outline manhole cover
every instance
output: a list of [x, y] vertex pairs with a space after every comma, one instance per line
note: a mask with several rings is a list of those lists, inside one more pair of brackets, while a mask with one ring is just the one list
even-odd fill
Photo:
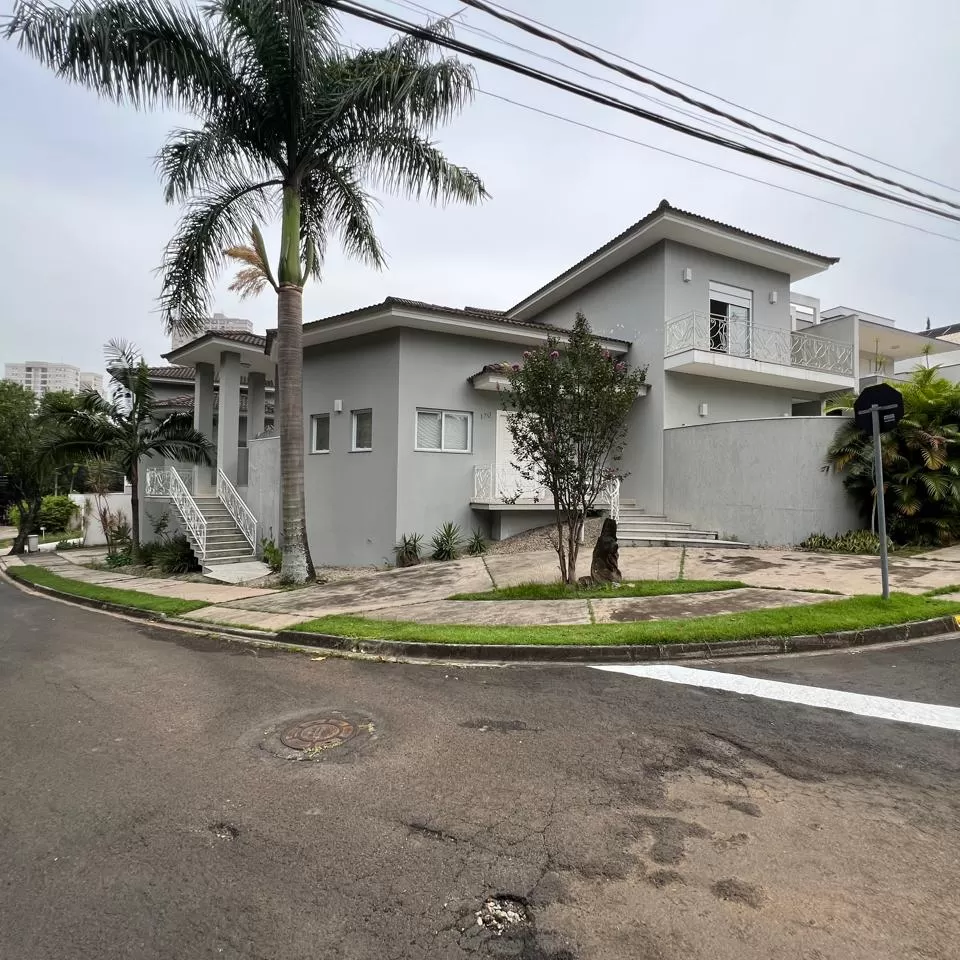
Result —
[[354, 737], [357, 732], [356, 726], [347, 719], [339, 717], [321, 717], [300, 721], [287, 728], [280, 736], [281, 743], [292, 749], [303, 751], [327, 749], [341, 745]]
[[336, 711], [320, 711], [296, 718], [288, 719], [265, 733], [264, 739], [260, 743], [261, 748], [282, 759], [294, 760], [345, 759], [355, 753], [375, 738], [373, 720], [367, 716]]

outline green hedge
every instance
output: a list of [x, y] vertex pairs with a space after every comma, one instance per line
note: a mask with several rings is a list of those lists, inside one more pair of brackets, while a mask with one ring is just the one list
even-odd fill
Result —
[[[42, 526], [48, 534], [69, 530], [74, 520], [79, 521], [77, 505], [66, 495], [51, 495], [43, 497], [36, 527], [30, 533], [39, 533]], [[14, 505], [9, 511], [10, 524], [20, 527], [20, 509]]]

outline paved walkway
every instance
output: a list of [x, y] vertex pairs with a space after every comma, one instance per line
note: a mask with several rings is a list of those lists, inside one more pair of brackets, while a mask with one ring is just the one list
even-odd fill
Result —
[[[595, 600], [517, 601], [501, 602], [448, 600], [455, 593], [474, 593], [529, 582], [549, 582], [556, 579], [556, 556], [549, 551], [464, 559], [444, 564], [431, 564], [294, 590], [277, 590], [133, 576], [119, 571], [93, 570], [83, 565], [98, 553], [85, 551], [0, 558], [0, 564], [33, 563], [68, 578], [111, 587], [210, 603], [185, 617], [197, 621], [274, 631], [329, 614], [361, 615], [372, 618], [446, 624], [580, 624], [661, 619], [824, 602], [830, 598], [819, 591], [831, 590], [841, 594], [879, 593], [880, 582], [877, 558], [766, 550], [688, 549], [682, 559], [685, 579], [741, 580], [749, 589], [645, 598], [614, 597]], [[960, 582], [960, 567], [953, 558], [939, 559], [946, 551], [890, 562], [892, 589], [915, 594]], [[625, 548], [621, 550], [621, 566], [625, 579], [675, 579], [681, 571], [681, 550], [673, 548]]]

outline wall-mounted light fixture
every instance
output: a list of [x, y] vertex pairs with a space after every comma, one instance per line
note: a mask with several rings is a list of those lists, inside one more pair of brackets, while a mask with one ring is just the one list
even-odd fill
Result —
[[682, 278], [683, 282], [688, 282], [692, 281], [693, 275], [692, 269], [689, 267], [685, 267], [682, 271]]
[[338, 414], [342, 413], [343, 409], [343, 403], [342, 399], [335, 399], [334, 402], [334, 412]]
[[778, 301], [778, 291], [774, 290], [769, 292], [769, 304], [776, 304]]
[[708, 416], [708, 404], [705, 402], [700, 402], [698, 408], [699, 416], [704, 417]]

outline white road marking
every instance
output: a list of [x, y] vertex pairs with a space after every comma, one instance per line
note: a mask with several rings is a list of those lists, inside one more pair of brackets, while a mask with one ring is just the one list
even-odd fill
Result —
[[858, 715], [960, 731], [960, 708], [866, 695], [818, 687], [755, 678], [746, 676], [664, 664], [652, 665], [596, 665], [592, 669], [629, 674], [639, 677], [726, 691], [768, 699], [842, 711]]

